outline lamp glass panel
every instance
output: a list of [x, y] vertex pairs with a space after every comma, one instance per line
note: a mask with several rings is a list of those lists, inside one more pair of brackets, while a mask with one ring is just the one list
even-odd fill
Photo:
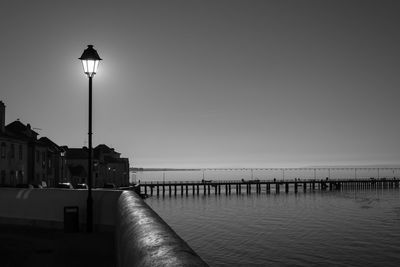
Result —
[[91, 60], [87, 60], [88, 69], [88, 73], [91, 74], [95, 73], [94, 67], [95, 65], [95, 61]]
[[88, 72], [87, 60], [82, 60], [82, 64], [84, 71], [85, 74], [89, 73]]
[[99, 62], [99, 60], [82, 60], [82, 64], [84, 69], [85, 74], [86, 74], [90, 77], [92, 77], [97, 71], [98, 66]]
[[99, 60], [95, 60], [94, 71], [94, 73], [97, 73], [98, 66], [100, 61]]

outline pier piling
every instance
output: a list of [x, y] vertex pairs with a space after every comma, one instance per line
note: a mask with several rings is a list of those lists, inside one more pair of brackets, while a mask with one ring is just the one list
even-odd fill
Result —
[[296, 179], [291, 181], [290, 180], [280, 181], [257, 180], [241, 181], [228, 181], [176, 182], [154, 182], [139, 184], [137, 189], [140, 193], [160, 196], [162, 194], [163, 198], [166, 194], [166, 189], [170, 197], [172, 194], [177, 195], [177, 191], [180, 190], [180, 196], [188, 196], [190, 192], [193, 196], [200, 193], [200, 187], [203, 187], [202, 193], [209, 196], [212, 192], [216, 195], [221, 195], [221, 191], [225, 191], [225, 195], [230, 195], [233, 186], [235, 191], [238, 195], [242, 194], [242, 187], [246, 188], [246, 194], [252, 194], [254, 184], [255, 194], [261, 194], [263, 191], [263, 185], [265, 185], [265, 193], [267, 194], [271, 193], [271, 185], [273, 185], [276, 194], [280, 194], [280, 185], [284, 186], [285, 193], [289, 193], [292, 191], [297, 194], [300, 187], [304, 187], [302, 191], [307, 192], [307, 188], [311, 191], [320, 190], [355, 190], [388, 189], [400, 188], [400, 180], [395, 178], [384, 178], [376, 179], [372, 177], [368, 179], [341, 179], [331, 180], [325, 179], [317, 180], [313, 179], [300, 181]]

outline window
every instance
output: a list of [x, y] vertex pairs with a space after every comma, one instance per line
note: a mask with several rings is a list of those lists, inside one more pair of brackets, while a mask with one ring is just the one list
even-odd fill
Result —
[[14, 159], [15, 157], [15, 148], [14, 144], [11, 144], [10, 147], [10, 158]]
[[5, 158], [6, 156], [6, 145], [3, 141], [1, 144], [1, 148], [0, 148], [1, 150], [0, 154], [1, 152], [1, 158]]
[[19, 170], [18, 173], [18, 179], [21, 184], [23, 181], [23, 175], [24, 177], [23, 173], [24, 174], [22, 170]]
[[21, 143], [19, 146], [19, 160], [22, 160], [23, 158], [23, 149]]
[[45, 168], [46, 162], [46, 153], [44, 152], [42, 152], [42, 168]]
[[36, 162], [39, 163], [40, 161], [40, 154], [38, 150], [36, 150]]
[[7, 171], [3, 170], [1, 172], [1, 184], [5, 184], [6, 176], [6, 172]]

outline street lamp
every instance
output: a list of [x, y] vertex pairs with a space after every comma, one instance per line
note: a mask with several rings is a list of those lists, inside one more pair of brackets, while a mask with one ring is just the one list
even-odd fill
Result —
[[93, 232], [93, 210], [92, 187], [92, 77], [96, 74], [99, 63], [101, 59], [96, 51], [93, 47], [93, 45], [88, 45], [79, 59], [81, 60], [83, 66], [84, 72], [89, 78], [89, 117], [88, 124], [89, 122], [88, 131], [88, 141], [89, 145], [88, 154], [88, 185], [87, 208], [87, 232]]

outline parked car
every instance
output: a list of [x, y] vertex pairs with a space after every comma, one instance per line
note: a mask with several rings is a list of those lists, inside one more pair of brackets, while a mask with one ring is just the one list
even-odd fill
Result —
[[57, 188], [70, 189], [74, 189], [74, 188], [71, 183], [58, 183], [56, 187]]
[[80, 183], [82, 184], [77, 184], [75, 187], [75, 189], [88, 189], [88, 185], [84, 183]]
[[113, 183], [105, 183], [103, 187], [103, 188], [107, 188], [114, 189], [116, 188], [116, 185]]
[[14, 187], [19, 188], [34, 188], [34, 186], [30, 184], [18, 184]]

